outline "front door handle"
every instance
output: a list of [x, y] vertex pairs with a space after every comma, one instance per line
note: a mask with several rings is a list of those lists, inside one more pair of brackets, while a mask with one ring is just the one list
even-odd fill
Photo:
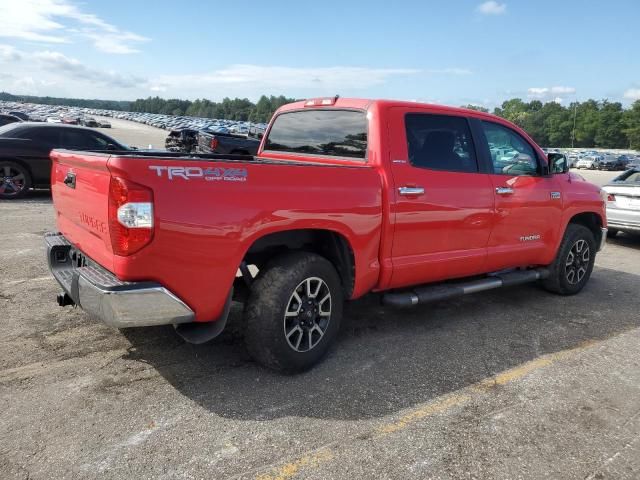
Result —
[[514, 193], [514, 192], [513, 188], [509, 187], [497, 187], [495, 190], [497, 195], [509, 195]]
[[399, 194], [403, 196], [415, 196], [424, 194], [424, 188], [422, 187], [414, 187], [402, 186], [404, 187], [399, 187], [398, 190]]

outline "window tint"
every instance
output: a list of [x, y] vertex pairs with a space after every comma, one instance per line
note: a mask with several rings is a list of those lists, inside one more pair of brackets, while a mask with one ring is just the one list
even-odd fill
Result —
[[275, 120], [265, 144], [265, 150], [317, 155], [365, 159], [367, 146], [367, 125], [365, 113], [361, 111], [333, 110], [308, 110], [281, 114]]
[[538, 172], [538, 165], [535, 152], [532, 146], [520, 135], [511, 129], [495, 123], [483, 121], [482, 123], [484, 131], [488, 144], [492, 160], [493, 168], [495, 174], [515, 175], [536, 175]]
[[407, 114], [405, 120], [409, 157], [410, 162], [413, 166], [430, 169], [472, 173], [478, 171], [477, 161], [468, 123], [465, 118], [445, 115], [419, 114]]
[[91, 132], [78, 129], [64, 129], [62, 135], [62, 140], [63, 148], [74, 149], [103, 150], [107, 148], [108, 141], [96, 135]]
[[60, 131], [56, 128], [25, 128], [27, 129], [22, 129], [14, 136], [17, 138], [27, 139], [56, 148], [60, 146]]

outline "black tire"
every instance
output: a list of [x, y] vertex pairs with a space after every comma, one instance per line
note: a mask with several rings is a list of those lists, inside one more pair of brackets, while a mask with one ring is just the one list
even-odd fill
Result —
[[607, 237], [610, 238], [615, 238], [619, 232], [619, 230], [615, 229], [609, 228], [607, 232]]
[[[541, 283], [546, 290], [562, 295], [573, 295], [579, 293], [588, 281], [592, 272], [596, 253], [596, 242], [593, 234], [587, 227], [577, 224], [569, 224], [562, 241], [555, 260], [550, 266], [550, 276]], [[587, 253], [588, 257], [585, 261], [585, 245], [588, 249]]]
[[32, 181], [30, 173], [25, 167], [18, 163], [6, 160], [0, 160], [0, 199], [4, 200], [21, 198], [28, 192], [32, 185]]
[[[269, 368], [287, 373], [295, 373], [305, 371], [315, 365], [324, 357], [338, 333], [342, 315], [343, 297], [341, 282], [334, 266], [325, 258], [312, 253], [295, 252], [277, 257], [264, 268], [251, 286], [251, 291], [245, 307], [245, 342], [249, 353], [256, 361]], [[315, 297], [307, 297], [306, 293], [317, 288]], [[310, 286], [304, 282], [312, 278]], [[326, 297], [329, 293], [328, 308]], [[322, 284], [313, 279], [320, 279]]]

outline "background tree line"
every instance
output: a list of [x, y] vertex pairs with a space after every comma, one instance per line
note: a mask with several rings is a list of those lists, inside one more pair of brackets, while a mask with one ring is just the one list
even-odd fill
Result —
[[198, 117], [224, 119], [257, 122], [268, 122], [274, 112], [281, 106], [296, 100], [282, 96], [268, 96], [263, 95], [255, 104], [246, 98], [242, 99], [238, 98], [233, 99], [225, 98], [220, 102], [215, 102], [205, 99], [198, 99], [194, 101], [171, 99], [166, 100], [159, 97], [149, 97], [145, 99], [139, 99], [131, 103], [130, 111], [141, 112], [191, 116]]
[[[589, 148], [596, 147], [603, 148], [640, 149], [640, 99], [629, 108], [624, 110], [621, 103], [604, 100], [599, 102], [591, 99], [584, 102], [574, 102], [565, 107], [555, 102], [542, 103], [538, 100], [527, 102], [517, 98], [505, 101], [501, 106], [494, 109], [493, 113], [515, 123], [526, 131], [541, 146]], [[488, 112], [488, 109], [468, 104], [467, 108]]]
[[[515, 98], [503, 102], [501, 106], [494, 109], [493, 113], [514, 122], [530, 134], [538, 144], [545, 146], [589, 148], [625, 148], [640, 149], [640, 99], [627, 109], [617, 102], [590, 100], [572, 103], [565, 107], [555, 102], [542, 103], [539, 99], [528, 102]], [[282, 96], [263, 96], [255, 103], [245, 98], [225, 98], [220, 102], [214, 102], [206, 99], [186, 100], [150, 97], [133, 101], [113, 101], [13, 95], [0, 91], [0, 100], [103, 109], [154, 113], [259, 122], [268, 122], [276, 108], [296, 100]], [[467, 108], [488, 112], [488, 109], [468, 104]]]
[[126, 111], [132, 102], [126, 101], [119, 101], [92, 99], [84, 99], [62, 98], [43, 96], [15, 95], [5, 92], [0, 92], [0, 101], [5, 101], [20, 102], [60, 106], [66, 106], [86, 108], [104, 109], [109, 110], [122, 110]]

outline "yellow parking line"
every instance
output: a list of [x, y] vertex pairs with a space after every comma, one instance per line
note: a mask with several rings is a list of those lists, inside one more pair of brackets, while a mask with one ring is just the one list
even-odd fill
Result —
[[305, 455], [294, 461], [285, 464], [274, 469], [271, 473], [261, 474], [256, 477], [256, 480], [284, 480], [289, 479], [296, 475], [300, 469], [308, 467], [315, 467], [324, 462], [331, 460], [334, 456], [332, 451], [328, 448], [324, 448], [314, 453]]
[[455, 406], [460, 405], [468, 401], [472, 397], [464, 394], [452, 394], [444, 399], [426, 405], [414, 410], [409, 413], [404, 415], [398, 421], [384, 425], [377, 429], [376, 433], [380, 436], [389, 434], [403, 429], [419, 420], [447, 410]]
[[[596, 341], [587, 341], [574, 348], [545, 355], [537, 358], [518, 366], [504, 371], [490, 378], [485, 379], [464, 389], [459, 393], [453, 393], [445, 397], [412, 410], [394, 421], [378, 427], [373, 433], [373, 437], [382, 437], [402, 430], [422, 419], [438, 414], [443, 413], [452, 408], [464, 404], [473, 398], [470, 393], [479, 393], [484, 394], [496, 386], [506, 385], [524, 377], [528, 374], [550, 365], [562, 359], [585, 350], [593, 346]], [[335, 455], [331, 447], [325, 447], [315, 452], [304, 455], [295, 460], [273, 469], [268, 473], [257, 475], [256, 480], [284, 480], [292, 478], [303, 469], [314, 468], [333, 459]]]

